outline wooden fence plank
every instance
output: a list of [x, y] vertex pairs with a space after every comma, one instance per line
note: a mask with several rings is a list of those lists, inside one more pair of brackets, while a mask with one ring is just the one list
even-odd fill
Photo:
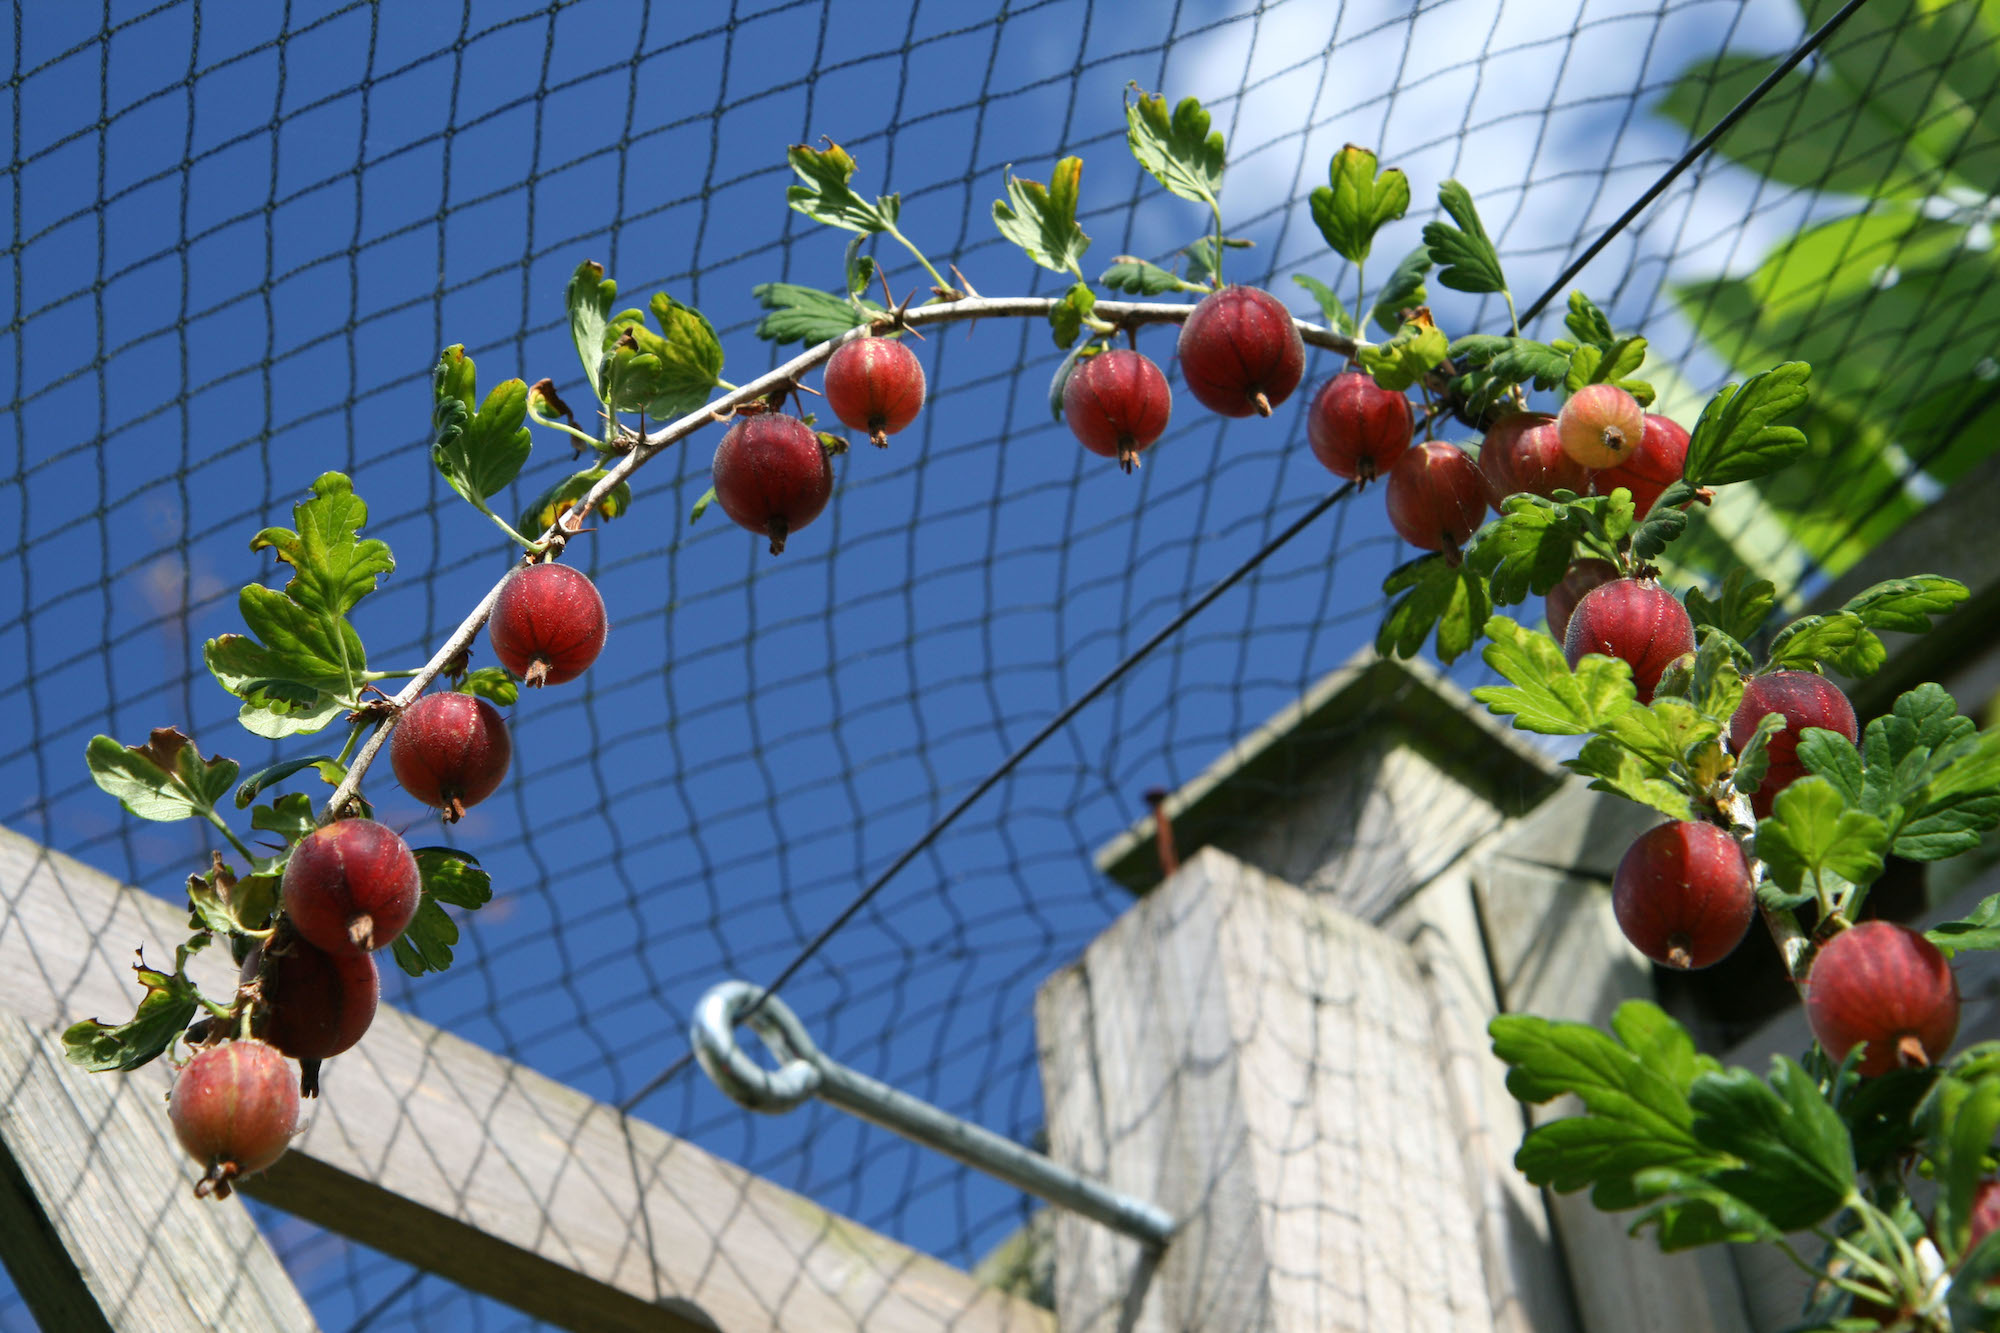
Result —
[[147, 1073], [124, 1079], [90, 1075], [65, 1063], [58, 1042], [19, 1019], [0, 1015], [0, 1250], [27, 1305], [45, 1329], [129, 1333], [259, 1333], [316, 1329], [312, 1316], [247, 1212], [239, 1202], [198, 1200], [160, 1100], [167, 1080]]
[[[1491, 1328], [1475, 1221], [1443, 1073], [1434, 1060], [1430, 1010], [1412, 958], [1403, 944], [1209, 847], [1095, 940], [1082, 961], [1049, 981], [1037, 1002], [1052, 1153], [1062, 1160], [1104, 1168], [1111, 1185], [1153, 1200], [1184, 1221], [1148, 1283], [1133, 1287], [1130, 1243], [1058, 1220], [1058, 1306], [1063, 1329], [1286, 1330], [1433, 1330], [1474, 1333]], [[1119, 1310], [1127, 1289], [1137, 1290], [1132, 1309]]]
[[[510, 1061], [385, 1006], [360, 1047], [330, 1063], [310, 1125], [287, 1158], [251, 1186], [256, 1196], [565, 1327], [596, 1330], [810, 1329], [1047, 1331], [1052, 1316], [686, 1143]], [[129, 1010], [137, 995], [128, 968], [132, 948], [144, 943], [150, 958], [172, 957], [166, 943], [184, 933], [183, 911], [0, 829], [0, 1002], [39, 1027]]]

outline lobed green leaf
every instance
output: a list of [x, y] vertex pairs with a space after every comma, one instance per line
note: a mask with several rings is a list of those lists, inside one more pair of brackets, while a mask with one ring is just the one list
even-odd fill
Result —
[[486, 499], [514, 481], [532, 449], [532, 437], [525, 424], [529, 386], [522, 379], [510, 379], [495, 387], [476, 411], [470, 407], [476, 384], [474, 363], [459, 344], [444, 349], [434, 371], [433, 462], [454, 490], [484, 512]]
[[1774, 800], [1772, 813], [1757, 824], [1756, 848], [1773, 881], [1790, 894], [1811, 892], [1823, 898], [1830, 892], [1826, 875], [1830, 872], [1853, 884], [1866, 886], [1879, 876], [1890, 839], [1889, 829], [1877, 815], [1848, 807], [1839, 790], [1824, 778], [1809, 776], [1795, 780]]
[[1376, 153], [1350, 144], [1335, 153], [1329, 163], [1329, 185], [1313, 189], [1309, 201], [1313, 219], [1332, 250], [1352, 262], [1358, 263], [1368, 258], [1374, 237], [1381, 227], [1405, 215], [1412, 194], [1405, 174], [1394, 167], [1378, 173]]
[[273, 526], [260, 530], [249, 544], [252, 551], [270, 548], [278, 560], [291, 566], [294, 571], [283, 592], [307, 610], [341, 617], [378, 586], [380, 577], [393, 571], [395, 563], [389, 546], [378, 539], [360, 540], [358, 533], [367, 521], [367, 506], [352, 490], [349, 478], [331, 470], [314, 480], [311, 499], [293, 505], [296, 531]]
[[1399, 392], [1406, 390], [1444, 362], [1448, 353], [1447, 339], [1426, 316], [1403, 325], [1387, 343], [1362, 345], [1357, 352], [1357, 359], [1381, 387]]
[[592, 389], [602, 397], [599, 368], [604, 346], [604, 334], [618, 290], [616, 281], [605, 277], [603, 267], [594, 261], [586, 260], [578, 266], [566, 285], [565, 301], [573, 343]]
[[792, 145], [787, 152], [787, 161], [802, 183], [787, 187], [787, 203], [793, 209], [823, 224], [865, 234], [890, 230], [899, 216], [900, 200], [896, 194], [879, 197], [872, 205], [855, 192], [849, 184], [857, 164], [838, 144], [822, 138], [825, 148], [816, 149], [807, 145]]
[[1923, 633], [1931, 629], [1933, 617], [1945, 614], [1969, 597], [1968, 588], [1956, 580], [1934, 575], [1919, 575], [1880, 582], [1850, 598], [1841, 610], [1857, 617], [1868, 629]]
[[1713, 486], [1753, 479], [1778, 470], [1799, 458], [1808, 446], [1804, 434], [1793, 427], [1775, 425], [1776, 420], [1800, 407], [1807, 401], [1810, 367], [1802, 362], [1788, 362], [1749, 378], [1743, 385], [1726, 384], [1704, 408], [1690, 437], [1683, 477], [1692, 487]]
[[1720, 600], [1711, 600], [1700, 588], [1689, 586], [1683, 600], [1696, 626], [1713, 626], [1740, 643], [1752, 637], [1762, 625], [1776, 601], [1776, 588], [1770, 580], [1751, 579], [1748, 571], [1739, 566], [1730, 571], [1724, 582]]
[[1581, 1099], [1586, 1114], [1546, 1122], [1529, 1131], [1514, 1161], [1533, 1183], [1568, 1193], [1590, 1185], [1594, 1204], [1605, 1210], [1630, 1208], [1643, 1200], [1633, 1177], [1651, 1168], [1669, 1168], [1696, 1176], [1727, 1161], [1697, 1140], [1689, 1091], [1698, 1076], [1718, 1068], [1713, 1060], [1698, 1054], [1686, 1031], [1653, 1004], [1633, 999], [1617, 1008], [1609, 1035], [1585, 1024], [1506, 1013], [1489, 1023], [1495, 1055], [1510, 1066], [1507, 1088], [1520, 1101], [1539, 1104], [1569, 1093]]
[[1504, 292], [1507, 288], [1499, 258], [1480, 220], [1469, 191], [1457, 181], [1448, 179], [1439, 186], [1439, 204], [1458, 226], [1439, 221], [1428, 222], [1422, 233], [1431, 261], [1440, 266], [1438, 281], [1450, 289], [1474, 293]]
[[204, 761], [192, 740], [174, 727], [154, 728], [146, 746], [129, 747], [106, 735], [97, 735], [87, 745], [86, 762], [94, 782], [136, 816], [155, 821], [172, 821], [193, 817], [207, 817], [236, 778], [240, 767], [232, 760], [218, 756]]
[[1169, 191], [1182, 198], [1216, 207], [1223, 179], [1225, 146], [1221, 132], [1211, 130], [1211, 117], [1196, 98], [1185, 98], [1169, 113], [1164, 95], [1147, 93], [1132, 84], [1125, 102], [1129, 145], [1136, 160]]
[[1602, 730], [1617, 715], [1637, 705], [1629, 666], [1621, 660], [1596, 654], [1585, 654], [1573, 672], [1565, 663], [1562, 652], [1548, 636], [1525, 629], [1507, 617], [1495, 616], [1485, 624], [1489, 644], [1482, 655], [1487, 664], [1513, 683], [1508, 687], [1487, 686], [1474, 689], [1471, 694], [1497, 715], [1512, 716], [1515, 728], [1543, 734], [1578, 735]]
[[518, 701], [520, 682], [502, 667], [486, 667], [473, 670], [455, 687], [455, 691], [485, 699], [500, 708], [512, 708]]
[[1006, 174], [1007, 199], [993, 202], [992, 217], [1001, 234], [1024, 250], [1036, 264], [1054, 271], [1073, 274], [1082, 281], [1079, 262], [1091, 242], [1076, 221], [1082, 159], [1071, 156], [1056, 162], [1048, 185]]
[[1773, 640], [1769, 658], [1774, 665], [1794, 669], [1812, 669], [1824, 664], [1854, 678], [1872, 674], [1883, 665], [1888, 654], [1882, 640], [1869, 629], [1860, 614], [1844, 610], [1828, 614], [1803, 617], [1782, 629]]

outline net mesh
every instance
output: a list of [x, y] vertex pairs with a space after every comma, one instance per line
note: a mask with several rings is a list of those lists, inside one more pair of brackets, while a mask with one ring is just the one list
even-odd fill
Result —
[[[831, 135], [857, 157], [862, 192], [902, 191], [902, 229], [988, 294], [1061, 292], [989, 225], [1006, 166], [1040, 180], [1058, 155], [1081, 154], [1088, 273], [1117, 253], [1166, 260], [1207, 226], [1203, 210], [1163, 195], [1126, 152], [1118, 96], [1128, 82], [1204, 99], [1229, 141], [1228, 274], [1310, 309], [1295, 273], [1354, 290], [1305, 205], [1342, 143], [1372, 144], [1411, 177], [1420, 206], [1377, 244], [1374, 282], [1417, 237], [1437, 180], [1456, 175], [1476, 196], [1518, 294], [1538, 291], [1835, 6], [1705, 0], [1114, 3], [736, 4], [31, 4], [16, 0], [5, 106], [11, 239], [0, 341], [0, 659], [18, 664], [0, 690], [13, 741], [0, 756], [0, 823], [169, 897], [206, 852], [199, 829], [130, 820], [93, 787], [80, 760], [85, 740], [175, 723], [250, 770], [289, 752], [246, 736], [199, 660], [202, 641], [237, 628], [235, 590], [273, 572], [245, 543], [329, 467], [349, 473], [400, 568], [358, 616], [375, 665], [420, 663], [507, 565], [504, 546], [428, 465], [429, 368], [443, 344], [465, 342], [484, 379], [552, 376], [571, 403], [587, 400], [559, 300], [577, 262], [599, 258], [635, 304], [663, 289], [713, 320], [740, 383], [782, 356], [754, 338], [756, 282], [836, 286], [846, 239], [784, 209], [784, 146]], [[1133, 477], [1079, 450], [1047, 406], [1059, 352], [1040, 321], [939, 329], [920, 348], [933, 394], [910, 431], [838, 459], [835, 502], [776, 559], [717, 512], [691, 523], [716, 437], [701, 434], [639, 474], [634, 514], [570, 547], [609, 603], [614, 631], [592, 672], [513, 711], [514, 772], [501, 793], [444, 833], [383, 776], [369, 788], [385, 821], [474, 851], [497, 886], [443, 977], [385, 976], [388, 1000], [955, 1264], [971, 1265], [1024, 1222], [1030, 1203], [1010, 1189], [823, 1107], [753, 1119], [683, 1063], [690, 1006], [716, 980], [775, 976], [869, 880], [1012, 749], [1188, 602], [1327, 494], [1330, 480], [1305, 447], [1302, 391], [1268, 421], [1224, 422], [1187, 400]], [[1870, 6], [1607, 247], [1577, 283], [1652, 341], [1662, 408], [1685, 422], [1723, 379], [1797, 355], [1815, 364], [1814, 457], [1780, 482], [1717, 506], [1702, 551], [1744, 553], [1795, 593], [1809, 591], [1985, 456], [1997, 407], [1990, 183], [2000, 143], [1992, 21], [1961, 1]], [[1374, 636], [1384, 575], [1408, 556], [1371, 492], [1332, 507], [1029, 758], [808, 960], [784, 991], [825, 1051], [877, 1078], [1025, 1142], [1040, 1131], [1032, 994], [1131, 902], [1092, 866], [1092, 852], [1143, 814], [1146, 788], [1179, 786]], [[268, 1232], [327, 1328], [515, 1328], [532, 1320], [348, 1241], [260, 1208]], [[1502, 304], [1432, 287], [1439, 323], [1453, 333], [1504, 329]], [[503, 515], [576, 466], [561, 438], [545, 433]], [[875, 250], [898, 296], [927, 280], [899, 248]], [[1168, 364], [1165, 332], [1140, 344]]]

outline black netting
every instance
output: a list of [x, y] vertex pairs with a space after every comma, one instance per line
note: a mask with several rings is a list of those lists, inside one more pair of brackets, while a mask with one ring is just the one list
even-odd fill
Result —
[[[1249, 2], [836, 3], [16, 4], [7, 99], [9, 244], [0, 367], [0, 659], [17, 664], [0, 690], [14, 740], [0, 756], [0, 823], [172, 898], [209, 843], [197, 827], [133, 821], [93, 787], [80, 759], [86, 739], [173, 723], [253, 769], [282, 751], [235, 728], [235, 703], [201, 669], [202, 641], [236, 628], [235, 590], [273, 572], [245, 543], [329, 467], [349, 472], [400, 569], [358, 617], [376, 664], [418, 664], [505, 568], [509, 551], [428, 465], [429, 370], [441, 345], [465, 342], [484, 379], [552, 376], [572, 404], [588, 399], [562, 318], [561, 289], [578, 261], [599, 258], [636, 304], [664, 289], [714, 321], [738, 383], [774, 363], [749, 288], [772, 279], [835, 286], [846, 239], [784, 208], [784, 146], [832, 135], [858, 158], [861, 190], [903, 192], [902, 228], [989, 294], [1061, 292], [990, 225], [1006, 166], [1041, 180], [1057, 155], [1081, 154], [1089, 274], [1120, 253], [1163, 259], [1202, 232], [1202, 210], [1163, 194], [1126, 153], [1119, 95], [1128, 82], [1206, 101], [1229, 142], [1229, 273], [1310, 311], [1299, 272], [1353, 291], [1304, 204], [1342, 143], [1371, 144], [1413, 180], [1419, 206], [1376, 244], [1377, 281], [1411, 244], [1447, 175], [1471, 187], [1523, 301], [1543, 287], [1836, 5], [1697, 0]], [[1134, 477], [1080, 450], [1046, 405], [1059, 353], [1043, 322], [992, 320], [923, 342], [931, 404], [888, 448], [844, 455], [834, 504], [777, 559], [717, 513], [690, 524], [717, 436], [704, 433], [639, 474], [633, 515], [570, 547], [607, 599], [615, 629], [593, 671], [514, 710], [515, 772], [503, 792], [445, 835], [383, 775], [369, 787], [387, 821], [476, 851], [497, 885], [444, 977], [385, 977], [394, 1004], [604, 1099], [638, 1115], [955, 1264], [971, 1265], [1024, 1221], [1020, 1194], [829, 1110], [753, 1119], [683, 1063], [689, 1007], [713, 981], [778, 975], [864, 885], [1009, 752], [1210, 584], [1255, 553], [1332, 488], [1304, 444], [1302, 390], [1269, 421], [1223, 422], [1188, 399]], [[1987, 454], [2000, 421], [1991, 230], [2000, 58], [1979, 4], [1870, 5], [1604, 249], [1577, 282], [1653, 343], [1662, 408], [1687, 423], [1715, 385], [1795, 355], [1816, 365], [1812, 461], [1716, 507], [1706, 558], [1732, 545], [1794, 591], [1813, 588]], [[961, 818], [799, 970], [784, 994], [830, 1054], [1024, 1142], [1040, 1128], [1032, 994], [1131, 901], [1091, 855], [1145, 812], [1144, 789], [1181, 784], [1374, 637], [1387, 572], [1408, 557], [1372, 491], [1335, 505], [1141, 664]], [[522, 1317], [352, 1244], [265, 1212], [273, 1238], [328, 1328], [515, 1328]], [[1504, 328], [1504, 306], [1431, 287], [1440, 325], [1455, 333]], [[503, 515], [575, 466], [562, 439], [546, 433]], [[900, 247], [876, 249], [898, 296], [923, 280]], [[1167, 365], [1168, 331], [1140, 341]]]

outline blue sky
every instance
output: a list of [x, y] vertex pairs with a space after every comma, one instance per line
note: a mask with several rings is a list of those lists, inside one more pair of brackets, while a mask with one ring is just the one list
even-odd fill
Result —
[[[1645, 108], [1690, 61], [1728, 44], [1779, 51], [1799, 33], [1790, 4], [1444, 3], [1084, 3], [765, 4], [241, 3], [22, 5], [11, 103], [14, 321], [0, 337], [0, 656], [20, 664], [0, 695], [21, 739], [0, 758], [0, 822], [170, 896], [207, 845], [190, 827], [138, 824], [88, 784], [83, 742], [174, 723], [251, 769], [284, 752], [235, 728], [233, 703], [200, 668], [201, 641], [235, 628], [234, 590], [273, 571], [247, 544], [328, 467], [349, 472], [401, 567], [356, 616], [377, 667], [417, 664], [505, 568], [510, 552], [427, 463], [428, 369], [443, 344], [466, 343], [487, 385], [517, 373], [588, 397], [560, 318], [563, 281], [582, 258], [604, 261], [635, 305], [662, 289], [709, 315], [739, 383], [773, 362], [749, 287], [773, 279], [834, 286], [845, 240], [784, 209], [784, 145], [828, 134], [854, 152], [863, 191], [900, 190], [903, 229], [989, 294], [1061, 290], [990, 227], [1005, 168], [1043, 180], [1057, 155], [1081, 153], [1088, 274], [1123, 252], [1163, 259], [1205, 226], [1199, 209], [1160, 192], [1125, 152], [1119, 95], [1127, 82], [1209, 101], [1231, 145], [1224, 220], [1257, 248], [1231, 255], [1231, 278], [1267, 284], [1303, 314], [1295, 272], [1352, 288], [1302, 203], [1341, 143], [1376, 145], [1414, 180], [1418, 209], [1377, 243], [1379, 273], [1414, 243], [1439, 179], [1455, 174], [1477, 193], [1518, 292], [1531, 296], [1685, 144]], [[448, 834], [379, 774], [368, 788], [390, 823], [476, 851], [497, 883], [449, 975], [389, 986], [393, 1002], [604, 1098], [622, 1099], [683, 1052], [687, 1009], [717, 979], [767, 979], [954, 798], [1143, 637], [1332, 486], [1306, 449], [1300, 413], [1331, 358], [1271, 420], [1224, 424], [1181, 395], [1169, 433], [1132, 478], [1076, 446], [1045, 405], [1058, 354], [1042, 324], [990, 322], [922, 343], [932, 403], [888, 448], [847, 454], [832, 507], [777, 559], [716, 512], [689, 526], [717, 436], [700, 435], [640, 474], [633, 515], [570, 549], [606, 595], [614, 630], [595, 670], [514, 710], [515, 777]], [[1179, 783], [1373, 636], [1384, 573], [1408, 556], [1369, 495], [1330, 514], [1064, 732], [898, 879], [787, 991], [828, 1051], [907, 1090], [1021, 1137], [1039, 1125], [1032, 992], [1127, 904], [1088, 855], [1142, 812], [1144, 788]], [[753, 1120], [689, 1071], [638, 1105], [637, 1113], [954, 1262], [971, 1262], [1018, 1222], [1020, 1196], [828, 1111]], [[1662, 275], [1743, 271], [1797, 218], [1774, 209], [1742, 222], [1752, 186], [1725, 170], [1675, 192], [1583, 282], [1673, 359], [1687, 337], [1659, 308]], [[372, 1296], [351, 1251], [282, 1224], [278, 1233], [328, 1327], [344, 1327]], [[421, 1291], [377, 1326], [503, 1327], [489, 1307]], [[544, 434], [506, 513], [574, 465], [562, 439]], [[1435, 304], [1453, 333], [1494, 328], [1499, 306], [1446, 293]], [[878, 251], [899, 293], [919, 275], [893, 247]], [[1169, 332], [1140, 343], [1168, 366]]]

